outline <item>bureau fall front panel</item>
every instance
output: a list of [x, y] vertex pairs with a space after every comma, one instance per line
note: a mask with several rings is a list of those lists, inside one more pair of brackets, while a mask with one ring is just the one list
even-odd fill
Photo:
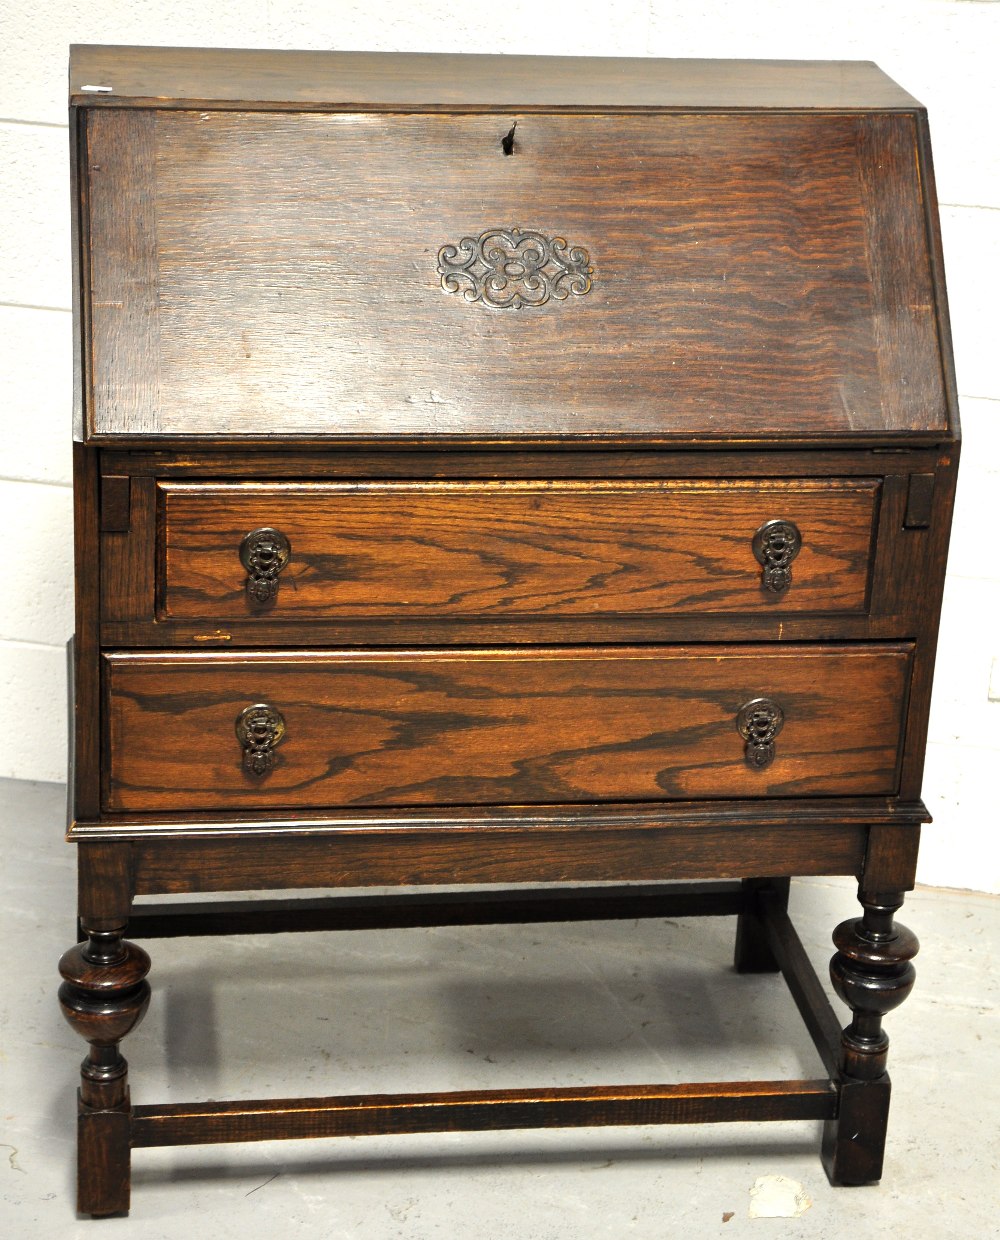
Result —
[[[904, 113], [712, 112], [621, 114], [340, 114], [95, 108], [87, 114], [83, 172], [89, 281], [88, 434], [259, 437], [298, 435], [372, 439], [476, 437], [503, 441], [545, 438], [821, 437], [945, 430], [946, 424], [915, 117]], [[516, 120], [516, 139], [508, 156], [502, 141]]]
[[[224, 655], [111, 653], [104, 658], [106, 741], [110, 757], [104, 800], [107, 810], [191, 810], [293, 807], [496, 804], [893, 793], [911, 656], [908, 645], [881, 646], [540, 648], [442, 651], [261, 653]], [[741, 729], [747, 708], [761, 701], [779, 722], [769, 756], [758, 753], [760, 737]], [[240, 727], [253, 706], [267, 723], [256, 740]]]

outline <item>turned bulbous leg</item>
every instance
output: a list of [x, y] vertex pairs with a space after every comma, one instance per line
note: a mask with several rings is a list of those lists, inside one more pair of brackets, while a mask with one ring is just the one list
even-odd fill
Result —
[[904, 926], [893, 923], [893, 916], [902, 903], [902, 896], [893, 894], [862, 899], [866, 913], [862, 918], [840, 923], [833, 936], [837, 952], [831, 960], [831, 978], [837, 994], [853, 1011], [853, 1021], [842, 1035], [843, 1071], [853, 1078], [867, 1080], [875, 1079], [885, 1073], [888, 1039], [881, 1026], [882, 1017], [902, 1003], [912, 991], [916, 971], [910, 962], [920, 948], [916, 936]]
[[123, 929], [90, 933], [89, 940], [66, 951], [59, 966], [63, 981], [59, 989], [60, 1006], [69, 1025], [89, 1043], [89, 1052], [82, 1064], [79, 1097], [78, 1151], [78, 1210], [98, 1216], [128, 1211], [130, 1170], [129, 1162], [130, 1114], [126, 1061], [119, 1051], [119, 1042], [141, 1022], [150, 1001], [150, 988], [145, 979], [151, 965], [148, 955], [139, 947], [122, 939]]
[[920, 947], [915, 935], [905, 927], [894, 923], [894, 914], [903, 903], [903, 893], [862, 893], [858, 894], [864, 910], [863, 917], [840, 923], [833, 936], [837, 951], [830, 963], [831, 980], [838, 996], [852, 1009], [852, 1021], [842, 1033], [840, 1111], [838, 1119], [828, 1123], [824, 1141], [824, 1159], [831, 1181], [836, 1184], [872, 1183], [881, 1177], [890, 1089], [886, 1066], [889, 1039], [882, 1028], [882, 1017], [905, 1001], [914, 984], [915, 971], [911, 961]]

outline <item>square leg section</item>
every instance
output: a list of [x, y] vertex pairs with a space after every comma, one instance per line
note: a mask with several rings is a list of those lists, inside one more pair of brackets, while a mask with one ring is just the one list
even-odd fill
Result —
[[734, 967], [738, 973], [772, 973], [780, 971], [781, 966], [772, 949], [760, 901], [766, 897], [770, 908], [782, 911], [787, 910], [790, 886], [790, 878], [779, 878], [747, 879], [742, 881], [742, 888], [749, 902], [748, 907], [738, 915], [734, 954]]
[[88, 1106], [80, 1099], [78, 1109], [77, 1141], [78, 1147], [77, 1209], [80, 1213], [100, 1217], [128, 1213], [130, 1203], [131, 1110], [96, 1110]]
[[831, 1184], [835, 1186], [857, 1186], [878, 1183], [882, 1174], [891, 1089], [888, 1074], [871, 1081], [844, 1080], [841, 1085], [838, 1118], [825, 1122], [822, 1146], [822, 1161]]

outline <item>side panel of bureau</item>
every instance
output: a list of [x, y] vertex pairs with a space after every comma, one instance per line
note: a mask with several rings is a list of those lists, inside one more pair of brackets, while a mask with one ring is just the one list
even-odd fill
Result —
[[[105, 660], [109, 771], [104, 803], [109, 810], [311, 807], [330, 805], [456, 805], [894, 793], [911, 657], [909, 647], [705, 647], [666, 647], [204, 655], [110, 654]], [[285, 731], [269, 748], [274, 764], [257, 772], [249, 769], [235, 731], [244, 711], [262, 703]], [[742, 709], [763, 697], [783, 718], [771, 761], [755, 766], [739, 727]]]

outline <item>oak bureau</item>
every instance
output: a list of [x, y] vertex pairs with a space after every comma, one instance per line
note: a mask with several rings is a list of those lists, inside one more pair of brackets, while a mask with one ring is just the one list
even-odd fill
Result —
[[[100, 1216], [128, 1209], [132, 1147], [384, 1132], [800, 1118], [825, 1121], [822, 1158], [833, 1183], [866, 1184], [880, 1178], [889, 1095], [882, 1017], [910, 992], [917, 941], [893, 916], [914, 883], [925, 737], [958, 448], [958, 425], [927, 125], [924, 109], [871, 64], [678, 61], [76, 47], [70, 65], [77, 357], [76, 494], [77, 625], [74, 646], [70, 838], [78, 848], [80, 940], [61, 960], [63, 1013], [89, 1044], [79, 1096], [79, 1210]], [[158, 1104], [130, 1094], [119, 1044], [146, 1012], [150, 959], [133, 937], [685, 915], [735, 915], [737, 970], [784, 974], [826, 1073], [819, 1079]], [[852, 1012], [843, 1031], [787, 917], [788, 882], [792, 875], [857, 875], [862, 913], [835, 929], [832, 984]], [[329, 897], [166, 902], [156, 896], [319, 888]], [[392, 898], [344, 890], [407, 887]]]

